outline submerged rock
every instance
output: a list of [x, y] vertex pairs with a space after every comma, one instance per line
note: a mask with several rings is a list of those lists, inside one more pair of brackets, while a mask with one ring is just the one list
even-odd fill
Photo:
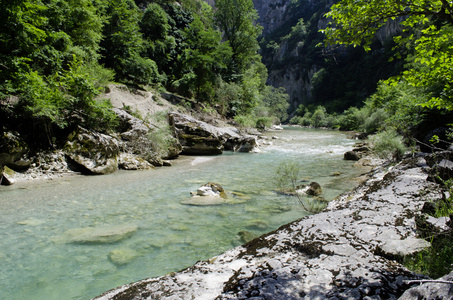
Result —
[[121, 249], [116, 249], [111, 251], [108, 256], [109, 260], [114, 264], [118, 266], [126, 265], [135, 259], [139, 256], [138, 252], [132, 249], [127, 248], [123, 248]]
[[114, 243], [123, 240], [132, 236], [138, 229], [138, 227], [134, 225], [114, 225], [110, 226], [91, 227], [81, 228], [77, 228], [68, 230], [54, 240], [57, 242], [69, 243], [92, 244], [97, 244]]
[[249, 231], [246, 230], [238, 232], [238, 236], [239, 236], [242, 243], [246, 243], [249, 242], [258, 237], [257, 235]]

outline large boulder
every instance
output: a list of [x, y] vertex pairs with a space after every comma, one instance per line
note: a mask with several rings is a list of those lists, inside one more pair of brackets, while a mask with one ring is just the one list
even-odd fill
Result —
[[182, 146], [182, 153], [192, 155], [214, 155], [223, 153], [223, 150], [228, 150], [244, 152], [249, 152], [253, 150], [257, 147], [256, 136], [241, 135], [236, 128], [228, 127], [223, 128], [214, 126], [202, 121], [197, 120], [187, 115], [175, 112], [171, 112], [169, 115], [169, 121], [174, 130], [176, 136], [179, 140]]
[[119, 154], [118, 141], [112, 137], [107, 135], [87, 130], [79, 127], [78, 130], [70, 135], [64, 149], [67, 156], [77, 165], [83, 170], [93, 174], [106, 174], [114, 172], [118, 169], [118, 156]]
[[223, 141], [220, 136], [215, 126], [209, 125], [209, 124], [195, 119], [189, 116], [179, 113], [173, 112], [169, 114], [169, 121], [174, 130], [175, 134], [179, 140], [182, 146], [182, 153], [192, 155], [211, 155], [222, 154], [224, 149]]
[[29, 162], [22, 160], [21, 161], [21, 157], [30, 151], [27, 145], [24, 140], [20, 137], [18, 133], [9, 132], [5, 132], [0, 135], [0, 168], [5, 165], [11, 168], [16, 170], [25, 169], [29, 167]]
[[173, 137], [169, 131], [166, 137], [165, 132], [161, 132], [160, 127], [154, 124], [147, 123], [140, 119], [135, 117], [123, 110], [116, 108], [114, 110], [120, 121], [120, 130], [121, 132], [119, 137], [120, 141], [119, 147], [122, 152], [133, 154], [146, 160], [154, 166], [160, 166], [164, 165], [163, 159], [175, 157], [181, 153], [183, 147], [179, 144], [178, 140]]
[[0, 184], [3, 185], [10, 186], [8, 185], [13, 185], [15, 182], [14, 176], [15, 172], [6, 166], [2, 166], [4, 167], [0, 168]]

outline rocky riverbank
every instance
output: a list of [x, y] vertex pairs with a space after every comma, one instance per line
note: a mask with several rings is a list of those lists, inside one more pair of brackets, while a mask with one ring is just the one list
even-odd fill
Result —
[[[399, 262], [403, 257], [412, 255], [429, 246], [429, 242], [419, 237], [416, 221], [426, 202], [435, 201], [445, 196], [439, 186], [428, 179], [438, 164], [435, 157], [423, 154], [406, 159], [392, 167], [375, 169], [370, 175], [370, 179], [355, 189], [338, 197], [322, 212], [296, 221], [206, 261], [201, 261], [182, 271], [155, 278], [147, 279], [111, 290], [94, 299], [286, 299], [398, 299], [415, 299], [420, 296], [424, 299], [451, 299], [453, 292], [448, 284], [438, 288], [413, 289], [407, 280], [418, 280], [427, 278], [406, 269]], [[426, 217], [427, 221], [438, 230], [449, 230], [446, 218]]]
[[126, 86], [110, 85], [109, 92], [101, 96], [109, 99], [112, 103], [119, 122], [117, 132], [104, 133], [96, 132], [79, 127], [68, 135], [63, 146], [58, 149], [34, 153], [19, 134], [15, 132], [6, 132], [0, 136], [0, 184], [5, 185], [11, 185], [18, 181], [24, 181], [38, 179], [50, 179], [75, 174], [106, 174], [114, 172], [119, 169], [132, 170], [140, 170], [171, 165], [171, 159], [176, 158], [179, 154], [200, 155], [211, 155], [220, 154], [225, 150], [245, 152], [258, 151], [257, 136], [245, 134], [233, 127], [228, 127], [217, 119], [213, 117], [203, 117], [216, 125], [192, 117], [190, 113], [196, 114], [195, 110], [182, 113], [182, 108], [172, 104], [170, 95], [165, 95], [169, 100], [150, 92], [140, 91], [130, 92]]

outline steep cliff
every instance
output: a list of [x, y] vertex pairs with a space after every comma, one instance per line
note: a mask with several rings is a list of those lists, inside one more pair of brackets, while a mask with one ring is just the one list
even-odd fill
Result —
[[366, 54], [363, 50], [341, 47], [332, 47], [326, 48], [323, 44], [323, 34], [318, 31], [325, 27], [328, 21], [324, 16], [337, 0], [254, 0], [255, 7], [260, 15], [259, 21], [263, 28], [263, 37], [260, 44], [263, 60], [269, 71], [268, 85], [285, 87], [290, 97], [292, 111], [300, 104], [326, 105], [331, 111], [341, 111], [352, 105], [359, 105], [369, 95], [374, 92], [377, 82], [392, 75], [398, 67], [397, 63], [389, 63], [388, 59], [392, 54], [388, 39], [400, 28], [395, 24], [390, 24], [379, 32], [372, 52]]

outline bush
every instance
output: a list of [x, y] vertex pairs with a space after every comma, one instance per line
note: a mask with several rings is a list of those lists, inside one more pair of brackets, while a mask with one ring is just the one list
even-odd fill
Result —
[[380, 108], [373, 112], [370, 116], [365, 119], [364, 124], [359, 127], [363, 130], [362, 131], [369, 134], [374, 133], [378, 131], [383, 127], [385, 123], [388, 118], [388, 114], [386, 113], [384, 109]]
[[408, 150], [403, 141], [403, 138], [399, 135], [393, 130], [387, 130], [376, 134], [370, 137], [371, 146], [373, 151], [381, 158], [391, 160], [400, 160], [404, 154]]
[[251, 128], [255, 127], [256, 123], [252, 115], [237, 115], [234, 117], [234, 121], [236, 121], [241, 128]]
[[141, 57], [137, 55], [128, 59], [123, 63], [123, 67], [121, 71], [117, 71], [120, 76], [135, 84], [140, 84], [145, 85], [159, 82], [159, 76], [158, 69], [156, 64], [153, 60], [146, 58]]
[[257, 119], [256, 117], [255, 126], [256, 128], [264, 130], [265, 128], [270, 127], [273, 123], [273, 118], [269, 117], [258, 117]]
[[318, 106], [314, 112], [311, 118], [311, 125], [314, 127], [323, 127], [327, 126], [326, 117], [326, 113], [327, 115], [326, 109], [322, 106]]
[[295, 196], [298, 200], [303, 209], [309, 212], [314, 213], [320, 212], [322, 210], [326, 207], [327, 203], [328, 202], [316, 199], [310, 199], [301, 195], [297, 192], [301, 169], [302, 169], [301, 165], [290, 160], [281, 163], [276, 170], [276, 174], [274, 179], [280, 192], [287, 194], [291, 194]]

